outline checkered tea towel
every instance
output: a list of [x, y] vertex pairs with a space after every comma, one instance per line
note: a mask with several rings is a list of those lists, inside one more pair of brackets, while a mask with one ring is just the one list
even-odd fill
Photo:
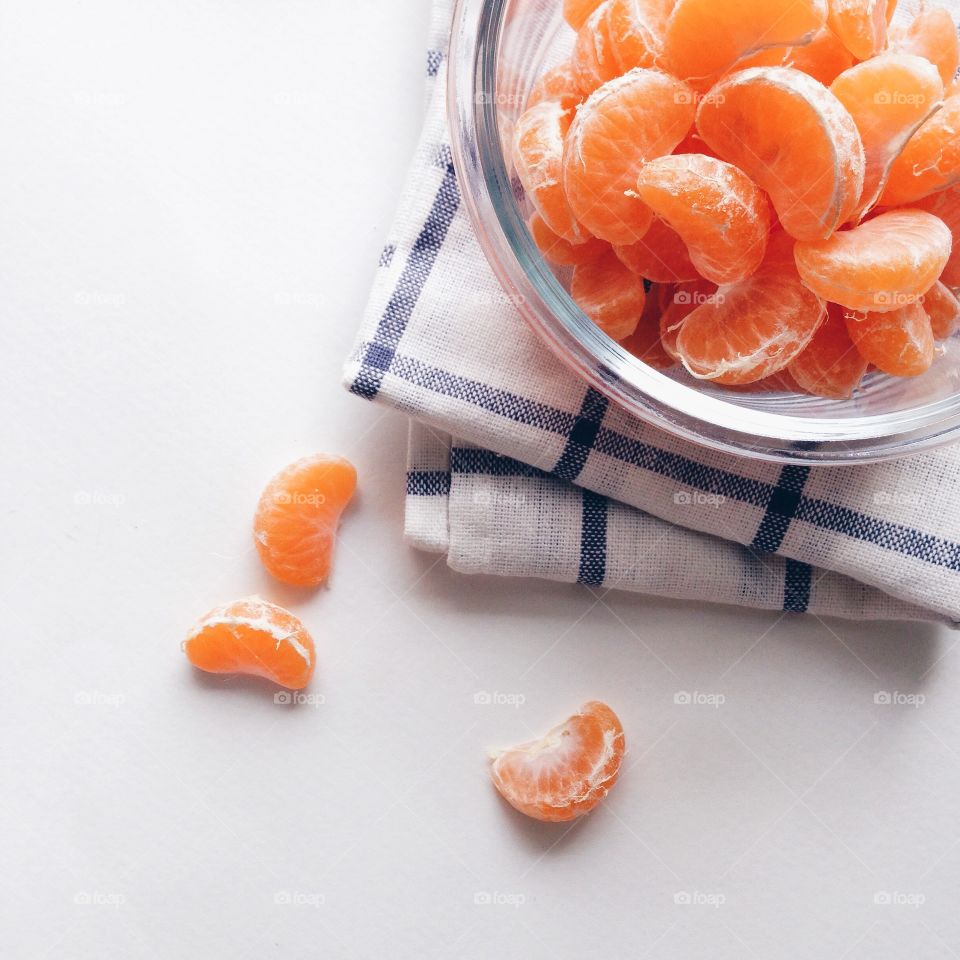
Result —
[[446, 553], [450, 565], [461, 571], [550, 578], [676, 597], [855, 618], [960, 620], [960, 447], [883, 464], [842, 468], [779, 466], [712, 452], [667, 434], [625, 413], [578, 379], [544, 346], [503, 294], [475, 239], [452, 165], [445, 111], [445, 50], [450, 21], [450, 0], [436, 0], [427, 65], [430, 93], [425, 126], [389, 243], [385, 249], [355, 347], [345, 366], [345, 385], [357, 396], [407, 412], [412, 419], [406, 535], [417, 547]]

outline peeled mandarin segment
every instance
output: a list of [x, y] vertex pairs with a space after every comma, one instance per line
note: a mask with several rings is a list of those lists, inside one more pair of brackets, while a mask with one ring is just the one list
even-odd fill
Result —
[[825, 85], [829, 86], [837, 76], [854, 65], [855, 61], [853, 56], [830, 29], [822, 29], [809, 44], [792, 48], [785, 66], [790, 66], [807, 74]]
[[847, 312], [846, 319], [848, 331], [862, 357], [883, 372], [894, 376], [909, 377], [917, 376], [929, 370], [935, 356], [935, 343], [930, 321], [920, 302], [912, 302], [893, 311], [882, 313], [869, 312], [865, 313]]
[[960, 186], [956, 186], [930, 196], [916, 202], [915, 206], [933, 214], [941, 219], [950, 230], [953, 238], [953, 248], [949, 259], [941, 275], [941, 280], [949, 286], [960, 286]]
[[667, 25], [664, 46], [664, 58], [667, 70], [702, 89], [704, 82], [730, 69], [740, 59], [766, 47], [787, 46], [808, 42], [825, 25], [827, 14], [826, 0], [740, 0], [736, 2], [719, 2], [715, 0], [678, 0]]
[[615, 57], [610, 37], [607, 18], [610, 0], [608, 0], [593, 12], [578, 33], [571, 61], [582, 94], [589, 95], [604, 83], [620, 75], [621, 71]]
[[864, 146], [866, 163], [863, 192], [860, 205], [861, 213], [869, 210], [878, 199], [893, 164], [915, 132], [942, 104], [943, 86], [936, 68], [923, 58], [903, 53], [887, 53], [856, 65], [839, 76], [829, 88], [854, 118]]
[[695, 111], [693, 91], [685, 84], [659, 71], [636, 69], [600, 87], [579, 109], [567, 135], [563, 163], [563, 183], [569, 203], [578, 221], [593, 235], [618, 245], [627, 245], [642, 239], [652, 223], [653, 214], [634, 194], [637, 173], [646, 161], [671, 152], [690, 131]]
[[611, 250], [598, 259], [575, 267], [571, 287], [571, 296], [585, 314], [604, 332], [616, 341], [624, 340], [636, 330], [645, 306], [646, 294], [643, 280], [626, 267]]
[[828, 26], [855, 57], [859, 60], [866, 60], [883, 51], [887, 45], [887, 0], [829, 0]]
[[661, 343], [665, 352], [676, 362], [681, 360], [676, 344], [683, 322], [690, 313], [708, 301], [717, 291], [716, 285], [701, 278], [696, 280], [677, 284], [673, 289], [670, 302], [661, 313], [660, 322]]
[[557, 266], [575, 266], [596, 260], [610, 249], [609, 244], [591, 237], [581, 244], [571, 244], [551, 231], [539, 215], [534, 214], [528, 225], [533, 239], [545, 260]]
[[254, 519], [254, 540], [261, 560], [268, 571], [281, 582], [297, 586], [318, 586], [328, 579], [331, 571], [336, 536], [342, 514], [355, 492], [357, 480], [356, 470], [346, 459], [325, 455], [319, 455], [302, 459], [284, 469], [273, 478], [262, 493]]
[[737, 385], [755, 382], [782, 370], [804, 350], [825, 317], [826, 310], [822, 301], [802, 284], [789, 256], [790, 238], [783, 234], [771, 241], [766, 261], [752, 277], [737, 284], [721, 287], [713, 297], [690, 313], [683, 322], [675, 346], [685, 367], [694, 377], [726, 385]]
[[492, 782], [503, 798], [518, 811], [537, 820], [552, 822], [568, 821], [588, 813], [604, 799], [618, 778], [625, 748], [623, 729], [615, 713], [603, 703], [589, 702], [581, 707], [579, 712], [553, 729], [541, 740], [528, 742], [499, 752], [491, 767]]
[[696, 130], [692, 129], [684, 139], [673, 151], [673, 155], [688, 154], [699, 154], [707, 156], [712, 156], [713, 154], [709, 147]]
[[769, 195], [783, 228], [797, 239], [822, 239], [831, 235], [855, 211], [863, 188], [866, 160], [859, 133], [849, 112], [831, 92], [810, 77], [792, 68], [751, 68], [734, 74], [717, 84], [698, 107], [697, 130], [718, 156], [740, 168]]
[[766, 196], [738, 167], [705, 155], [688, 154], [662, 157], [647, 163], [640, 172], [636, 189], [641, 199], [681, 237], [699, 274], [717, 284], [733, 283], [752, 275], [764, 259], [770, 227], [769, 205]]
[[518, 120], [515, 137], [513, 156], [515, 168], [528, 198], [538, 213], [553, 232], [571, 243], [578, 243], [585, 237], [567, 200], [561, 180], [562, 175], [564, 142], [574, 113], [557, 101], [544, 101], [527, 110]]
[[890, 44], [892, 49], [921, 56], [936, 65], [945, 86], [952, 84], [960, 64], [960, 40], [950, 12], [940, 5], [923, 6], [911, 25], [891, 28]]
[[575, 30], [579, 30], [594, 11], [604, 0], [564, 0], [563, 7], [563, 12], [564, 18], [571, 27]]
[[879, 202], [886, 206], [899, 206], [912, 203], [934, 193], [945, 189], [960, 181], [960, 95], [953, 95], [946, 100], [942, 108], [923, 124], [908, 142], [891, 167], [886, 185]]
[[797, 267], [805, 285], [825, 300], [840, 304], [850, 310], [882, 312], [895, 310], [927, 292], [941, 274], [952, 250], [952, 236], [943, 221], [929, 213], [918, 210], [896, 210], [881, 214], [852, 229], [836, 233], [829, 240], [798, 242], [795, 249]]
[[643, 312], [635, 331], [626, 339], [621, 342], [621, 346], [638, 359], [655, 369], [664, 370], [674, 366], [675, 358], [669, 354], [661, 341], [660, 321], [662, 313], [660, 289], [652, 289], [647, 295]]
[[579, 78], [571, 61], [567, 60], [543, 74], [534, 84], [527, 99], [527, 109], [545, 101], [558, 101], [564, 109], [570, 109], [575, 107], [582, 101], [583, 97], [579, 84]]
[[945, 340], [951, 337], [960, 326], [960, 302], [952, 291], [943, 283], [939, 281], [923, 297], [923, 307], [929, 318], [933, 335], [936, 340]]
[[309, 683], [315, 668], [315, 652], [313, 640], [299, 619], [284, 609], [253, 596], [212, 610], [196, 624], [182, 645], [190, 662], [199, 669], [216, 674], [245, 674], [263, 677], [289, 689], [302, 689]]
[[673, 229], [661, 220], [655, 219], [644, 238], [631, 245], [614, 247], [615, 253], [628, 268], [640, 276], [657, 283], [671, 283], [696, 279], [698, 275], [683, 241]]
[[614, 55], [622, 73], [638, 67], [656, 67], [662, 58], [663, 41], [667, 23], [673, 0], [610, 0], [607, 16], [608, 33]]
[[844, 307], [829, 303], [827, 317], [803, 352], [786, 368], [803, 390], [814, 395], [832, 399], [845, 399], [850, 397], [865, 375], [868, 363], [859, 353], [848, 332]]

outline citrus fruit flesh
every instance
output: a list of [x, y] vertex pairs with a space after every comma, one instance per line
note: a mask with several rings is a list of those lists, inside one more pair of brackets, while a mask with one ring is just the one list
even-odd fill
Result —
[[883, 51], [887, 45], [887, 0], [829, 0], [828, 28], [834, 33], [857, 60], [866, 60]]
[[576, 714], [552, 729], [543, 738], [500, 751], [494, 758], [491, 768], [491, 778], [497, 790], [508, 803], [523, 814], [541, 821], [560, 822], [572, 820], [591, 811], [606, 797], [618, 778], [625, 748], [624, 734], [620, 721], [608, 705], [593, 701], [584, 704]]
[[635, 357], [655, 369], [664, 370], [675, 365], [675, 358], [666, 350], [661, 338], [661, 329], [660, 324], [663, 311], [660, 288], [654, 288], [648, 292], [644, 308], [636, 328], [632, 334], [621, 342], [621, 346]]
[[902, 53], [887, 53], [858, 64], [837, 77], [830, 89], [851, 114], [860, 134], [865, 153], [866, 167], [860, 211], [865, 212], [875, 204], [884, 186], [891, 167], [916, 131], [942, 104], [943, 84], [935, 67], [924, 58]]
[[564, 18], [571, 27], [575, 30], [579, 30], [594, 11], [604, 0], [564, 0], [563, 5], [563, 12]]
[[315, 644], [300, 620], [288, 611], [257, 597], [251, 597], [213, 609], [196, 624], [183, 643], [183, 649], [190, 663], [203, 671], [218, 674], [244, 674], [262, 677], [289, 689], [302, 689], [309, 683], [315, 668]]
[[517, 122], [513, 155], [515, 168], [528, 198], [540, 216], [554, 233], [573, 244], [584, 240], [584, 234], [569, 204], [561, 181], [565, 138], [574, 112], [566, 108], [560, 101], [548, 100], [540, 102], [524, 112]]
[[783, 228], [798, 240], [826, 239], [854, 213], [863, 190], [866, 162], [862, 141], [852, 116], [836, 97], [821, 84], [795, 68], [757, 67], [734, 73], [718, 83], [701, 102], [697, 114], [697, 128], [701, 136], [718, 156], [740, 168], [769, 195]]
[[582, 94], [587, 95], [592, 93], [605, 82], [620, 75], [619, 66], [615, 58], [609, 32], [607, 15], [610, 0], [607, 0], [593, 12], [578, 32], [572, 59], [573, 68]]
[[885, 206], [899, 206], [912, 203], [934, 193], [945, 189], [960, 181], [960, 95], [954, 95], [946, 99], [942, 108], [923, 124], [911, 138], [891, 167], [885, 188], [879, 202]]
[[933, 363], [935, 352], [935, 341], [930, 321], [920, 301], [914, 301], [889, 312], [845, 313], [848, 331], [860, 354], [882, 372], [901, 377], [917, 376], [927, 371]]
[[954, 293], [942, 282], [938, 281], [923, 297], [923, 307], [929, 318], [934, 339], [939, 340], [945, 340], [951, 337], [960, 326], [960, 303]]
[[672, 283], [696, 279], [699, 275], [691, 260], [686, 245], [678, 234], [668, 225], [657, 217], [642, 239], [631, 245], [614, 247], [616, 254], [629, 269], [653, 283]]
[[715, 77], [731, 68], [740, 59], [765, 47], [788, 46], [809, 42], [826, 23], [827, 13], [826, 0], [719, 0], [678, 0], [667, 24], [664, 45], [664, 61], [668, 70], [702, 89]]
[[845, 309], [836, 304], [828, 304], [826, 318], [802, 353], [792, 361], [787, 369], [797, 383], [805, 392], [830, 399], [845, 399], [850, 397], [861, 382], [869, 364], [860, 354], [850, 336], [845, 318]]
[[669, 304], [661, 311], [660, 322], [660, 332], [663, 349], [674, 361], [679, 362], [681, 358], [676, 343], [685, 318], [698, 307], [707, 302], [717, 290], [717, 285], [701, 278], [695, 280], [679, 283], [672, 288]]
[[527, 109], [546, 101], [558, 101], [565, 110], [571, 109], [582, 103], [583, 96], [579, 84], [579, 78], [571, 61], [565, 60], [545, 73], [534, 83], [527, 100]]
[[285, 468], [272, 478], [261, 495], [254, 519], [254, 541], [263, 565], [278, 581], [295, 586], [314, 587], [326, 582], [331, 572], [336, 537], [342, 515], [353, 496], [357, 485], [357, 474], [352, 464], [343, 458], [321, 454], [302, 459]]
[[790, 255], [791, 239], [782, 234], [772, 242], [765, 262], [753, 276], [736, 284], [720, 287], [716, 294], [685, 317], [676, 342], [676, 349], [685, 367], [694, 377], [726, 385], [748, 384], [765, 378], [783, 369], [803, 351], [824, 319], [826, 311], [823, 302], [802, 283]]
[[955, 24], [949, 11], [941, 5], [927, 4], [922, 7], [913, 21], [908, 26], [891, 28], [890, 45], [891, 49], [919, 55], [932, 63], [937, 67], [944, 85], [948, 86], [954, 81], [960, 62], [960, 42]]
[[614, 244], [627, 245], [642, 239], [652, 223], [653, 214], [635, 195], [636, 175], [646, 161], [670, 153], [687, 135], [692, 125], [695, 111], [693, 92], [682, 82], [659, 71], [637, 68], [601, 86], [578, 110], [567, 135], [563, 155], [563, 188], [576, 219], [593, 235]]
[[837, 76], [854, 65], [855, 59], [831, 29], [823, 28], [808, 45], [792, 47], [783, 65], [790, 66], [807, 74], [826, 86], [830, 85]]
[[635, 331], [645, 307], [646, 295], [643, 279], [624, 265], [611, 249], [595, 260], [577, 266], [574, 270], [571, 286], [571, 296], [584, 313], [607, 335], [617, 341], [624, 340]]
[[655, 67], [661, 62], [666, 25], [674, 0], [610, 0], [606, 16], [608, 34], [613, 52], [621, 73], [640, 67]]
[[588, 238], [583, 243], [572, 244], [560, 237], [552, 231], [538, 214], [534, 214], [528, 223], [529, 230], [539, 250], [547, 261], [557, 266], [576, 266], [597, 259], [610, 249], [609, 245], [595, 238]]
[[680, 236], [698, 273], [718, 285], [737, 282], [753, 274], [764, 259], [770, 227], [769, 205], [766, 195], [738, 168], [721, 160], [698, 154], [677, 154], [652, 160], [642, 168], [635, 188], [641, 199]]
[[960, 186], [956, 186], [937, 193], [916, 202], [915, 207], [931, 213], [942, 219], [950, 230], [953, 238], [953, 248], [949, 259], [941, 275], [941, 280], [950, 287], [960, 287]]
[[877, 312], [894, 311], [925, 294], [940, 276], [951, 254], [952, 238], [950, 231], [942, 220], [924, 211], [907, 209], [885, 212], [852, 229], [838, 232], [828, 239], [820, 241], [797, 242], [795, 249], [797, 267], [804, 284], [826, 301], [838, 303], [851, 310]]

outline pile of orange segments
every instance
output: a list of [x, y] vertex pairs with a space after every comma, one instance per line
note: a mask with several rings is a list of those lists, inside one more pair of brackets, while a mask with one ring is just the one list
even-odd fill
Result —
[[564, 18], [577, 33], [569, 59], [545, 73], [535, 85], [515, 131], [513, 161], [534, 212], [528, 226], [546, 261], [571, 270], [570, 293], [586, 315], [627, 350], [659, 370], [681, 364], [693, 377], [712, 384], [800, 391], [835, 399], [850, 398], [871, 366], [891, 376], [917, 377], [934, 364], [937, 346], [960, 326], [960, 248], [954, 242], [960, 227], [960, 47], [953, 17], [942, 7], [924, 3], [911, 22], [893, 22], [897, 0], [564, 0]]

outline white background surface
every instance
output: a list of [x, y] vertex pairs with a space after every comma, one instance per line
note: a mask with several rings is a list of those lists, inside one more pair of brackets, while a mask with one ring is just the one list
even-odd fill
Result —
[[[427, 2], [50, 1], [6, 4], [0, 36], [0, 264], [2, 335], [2, 766], [0, 777], [0, 951], [4, 958], [368, 958], [393, 957], [916, 958], [947, 960], [960, 952], [960, 831], [956, 816], [960, 780], [960, 654], [953, 634], [930, 627], [854, 625], [676, 604], [547, 584], [462, 579], [401, 543], [405, 423], [344, 394], [338, 381], [416, 138], [422, 99]], [[630, 754], [620, 783], [603, 808], [572, 827], [532, 824], [503, 805], [487, 781], [484, 748], [537, 734], [588, 698], [606, 698], [623, 717]], [[261, 486], [280, 465], [319, 448], [348, 455], [359, 467], [363, 492], [345, 524], [332, 589], [308, 596], [268, 582], [251, 550], [249, 522]], [[303, 616], [318, 642], [320, 704], [281, 708], [264, 685], [195, 675], [178, 647], [194, 619], [214, 605], [257, 591]], [[679, 690], [724, 697], [721, 707], [674, 704]], [[926, 699], [919, 706], [874, 703], [878, 690]], [[479, 691], [524, 698], [521, 706], [474, 703]]]

